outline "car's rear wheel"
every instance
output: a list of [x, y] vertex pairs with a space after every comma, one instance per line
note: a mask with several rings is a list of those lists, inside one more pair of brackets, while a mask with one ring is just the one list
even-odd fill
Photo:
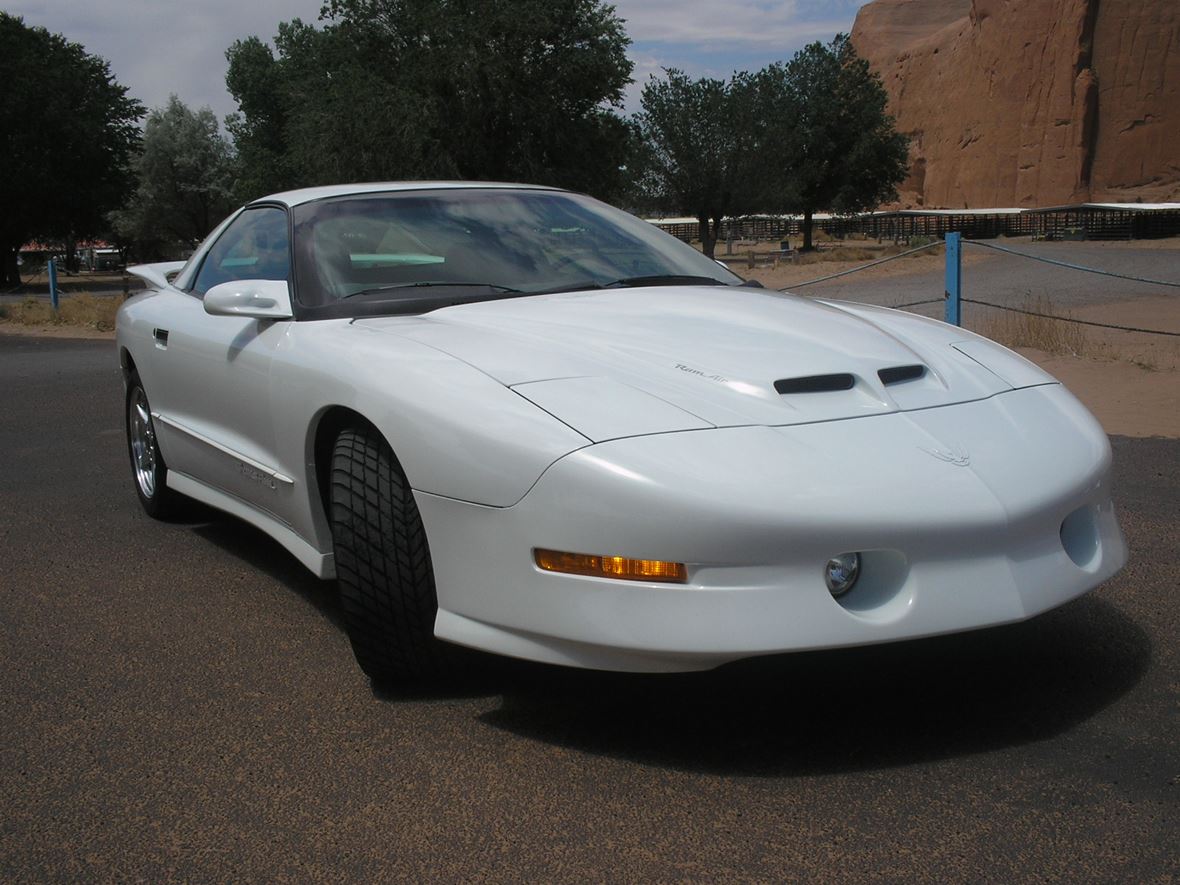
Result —
[[133, 480], [136, 492], [142, 506], [149, 516], [158, 519], [166, 519], [175, 514], [178, 507], [178, 495], [166, 486], [167, 467], [157, 442], [149, 401], [138, 374], [132, 371], [128, 381], [125, 405], [125, 427]]
[[415, 500], [397, 459], [385, 439], [370, 426], [344, 429], [337, 438], [331, 456], [329, 503], [338, 584], [349, 637], [360, 668], [377, 684], [391, 686], [439, 681], [455, 674], [457, 649], [437, 640], [433, 634], [437, 603], [429, 546]]

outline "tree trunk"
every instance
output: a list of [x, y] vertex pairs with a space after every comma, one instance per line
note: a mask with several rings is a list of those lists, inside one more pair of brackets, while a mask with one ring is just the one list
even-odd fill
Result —
[[805, 210], [802, 225], [802, 230], [803, 242], [801, 251], [807, 252], [813, 249], [812, 237], [813, 221], [813, 214], [811, 209]]
[[15, 248], [4, 246], [0, 250], [0, 290], [7, 291], [18, 287], [22, 284], [19, 267], [17, 261], [19, 246]]
[[714, 253], [716, 240], [716, 236], [710, 224], [710, 220], [707, 213], [698, 213], [698, 231], [703, 254], [710, 258], [714, 258]]

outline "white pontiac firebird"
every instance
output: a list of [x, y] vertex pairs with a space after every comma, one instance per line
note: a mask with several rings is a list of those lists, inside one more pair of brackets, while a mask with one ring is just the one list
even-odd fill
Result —
[[1127, 554], [1111, 503], [1109, 442], [1094, 418], [1062, 385], [1019, 355], [962, 329], [895, 310], [799, 297], [759, 288], [643, 221], [581, 195], [535, 186], [420, 182], [312, 188], [249, 203], [221, 224], [187, 262], [135, 267], [150, 288], [122, 305], [117, 344], [126, 385], [126, 427], [134, 487], [147, 513], [164, 518], [187, 495], [263, 529], [320, 578], [337, 579], [352, 646], [365, 673], [382, 682], [435, 678], [453, 666], [455, 645], [564, 665], [635, 671], [692, 671], [753, 655], [894, 641], [1019, 621], [1075, 598], [1118, 572]]

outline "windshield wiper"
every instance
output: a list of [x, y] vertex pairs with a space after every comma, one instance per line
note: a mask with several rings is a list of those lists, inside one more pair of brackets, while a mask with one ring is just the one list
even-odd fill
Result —
[[683, 275], [669, 275], [655, 275], [637, 276], [619, 279], [597, 286], [604, 289], [651, 286], [678, 285], [730, 285], [714, 278], [705, 276]]
[[521, 290], [496, 284], [483, 282], [445, 281], [418, 281], [413, 282], [385, 285], [367, 288], [341, 296], [341, 300], [354, 297], [381, 293], [396, 290], [437, 287], [444, 288], [478, 288], [489, 289], [499, 293], [514, 294], [526, 294]]
[[619, 279], [605, 283], [587, 281], [544, 290], [536, 294], [561, 294], [569, 292], [648, 286], [683, 285], [711, 285], [728, 286], [733, 285], [710, 277], [689, 275], [646, 275]]

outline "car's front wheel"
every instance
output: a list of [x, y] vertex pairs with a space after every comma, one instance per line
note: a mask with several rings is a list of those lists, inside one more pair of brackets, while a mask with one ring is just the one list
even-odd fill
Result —
[[167, 467], [158, 445], [149, 402], [138, 373], [132, 372], [128, 380], [125, 404], [125, 427], [132, 474], [137, 495], [144, 510], [153, 518], [166, 519], [176, 513], [178, 495], [166, 486]]
[[336, 439], [331, 458], [329, 505], [338, 583], [348, 634], [360, 667], [376, 683], [387, 686], [438, 681], [455, 673], [457, 649], [437, 640], [433, 634], [437, 603], [430, 552], [413, 493], [389, 444], [371, 426], [346, 429]]

